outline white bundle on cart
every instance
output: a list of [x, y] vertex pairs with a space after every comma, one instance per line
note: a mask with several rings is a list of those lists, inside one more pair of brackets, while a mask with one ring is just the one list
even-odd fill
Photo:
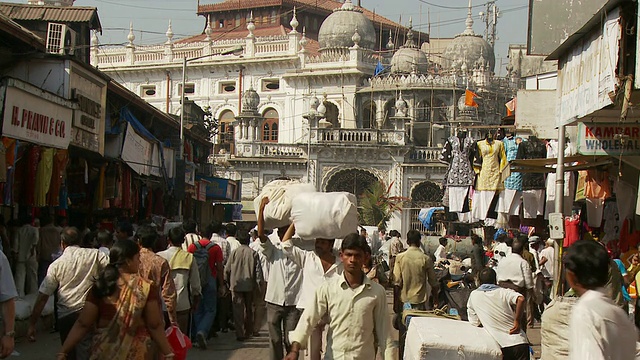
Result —
[[296, 231], [299, 237], [306, 240], [312, 240], [317, 238], [332, 239], [340, 239], [353, 232], [357, 228], [358, 224], [357, 199], [354, 195], [346, 192], [338, 192], [322, 193], [317, 192], [300, 194], [294, 198], [292, 204], [291, 217], [296, 227]]
[[433, 317], [414, 317], [410, 320], [405, 343], [404, 360], [421, 360], [425, 359], [456, 360], [462, 359], [471, 360], [502, 360], [503, 356], [500, 346], [484, 328], [475, 327], [466, 321], [455, 320]]
[[293, 180], [274, 180], [263, 187], [262, 191], [259, 196], [254, 199], [254, 205], [256, 216], [259, 216], [259, 209], [263, 198], [268, 196], [269, 202], [265, 208], [264, 212], [265, 228], [272, 229], [282, 227], [290, 224], [292, 200], [298, 195], [303, 193], [316, 192], [315, 187], [312, 185]]

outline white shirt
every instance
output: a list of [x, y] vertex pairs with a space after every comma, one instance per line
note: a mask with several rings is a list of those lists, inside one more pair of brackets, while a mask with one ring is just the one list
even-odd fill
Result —
[[543, 257], [547, 259], [546, 263], [540, 266], [541, 272], [545, 278], [553, 279], [556, 261], [555, 256], [555, 252], [554, 247], [547, 247], [540, 251], [539, 258], [542, 259]]
[[261, 242], [259, 238], [252, 241], [249, 246], [252, 249], [257, 253], [261, 264], [263, 275], [265, 282], [268, 281], [270, 269], [271, 264], [270, 263], [265, 256], [261, 250]]
[[[201, 295], [201, 285], [198, 267], [193, 255], [191, 255], [192, 261], [189, 269], [171, 269], [171, 275], [175, 285], [177, 298], [176, 307], [176, 311], [184, 311], [191, 308], [191, 303], [189, 293], [193, 296]], [[185, 251], [178, 247], [170, 246], [167, 250], [156, 253], [168, 261], [171, 266], [171, 260], [178, 251]], [[166, 310], [166, 306], [163, 302], [163, 310]]]
[[229, 253], [233, 252], [233, 251], [241, 246], [241, 245], [238, 240], [234, 237], [233, 236], [229, 236], [225, 239], [229, 245]]
[[478, 326], [482, 325], [503, 349], [504, 348], [528, 343], [527, 337], [522, 329], [519, 334], [509, 334], [511, 328], [513, 327], [515, 318], [514, 307], [518, 299], [521, 295], [513, 290], [502, 288], [497, 288], [489, 291], [475, 290], [471, 292], [467, 304], [468, 318], [471, 325]]
[[636, 330], [634, 325], [623, 310], [615, 305], [604, 293], [604, 289], [589, 290], [581, 296], [572, 310], [569, 325], [569, 360], [627, 360], [636, 358]]
[[303, 250], [293, 245], [291, 241], [287, 241], [281, 244], [283, 252], [302, 268], [303, 276], [302, 278], [301, 293], [297, 303], [298, 309], [304, 309], [309, 306], [313, 299], [313, 294], [320, 285], [329, 279], [336, 277], [341, 277], [343, 271], [343, 267], [339, 257], [335, 256], [335, 263], [325, 272], [320, 257], [313, 251]]
[[218, 234], [213, 233], [211, 237], [210, 241], [216, 244], [221, 247], [223, 258], [223, 265], [226, 266], [227, 259], [228, 259], [231, 253], [230, 245], [228, 241], [224, 238], [223, 238]]
[[434, 255], [437, 261], [441, 259], [446, 259], [446, 247], [440, 244], [437, 248], [434, 253]]
[[384, 287], [363, 276], [363, 284], [353, 290], [347, 283], [344, 276], [337, 276], [321, 284], [315, 294], [312, 305], [305, 309], [294, 331], [289, 333], [289, 342], [298, 342], [302, 347], [306, 346], [308, 338], [315, 328], [322, 317], [328, 315], [329, 320], [325, 358], [335, 360], [376, 359], [376, 343], [380, 351], [377, 352], [383, 355], [384, 360], [394, 359], [394, 350], [389, 333], [389, 322], [388, 307]]
[[58, 297], [58, 318], [60, 318], [82, 309], [84, 306], [86, 295], [93, 285], [94, 281], [109, 262], [108, 257], [98, 250], [94, 249], [81, 248], [77, 246], [71, 246], [64, 249], [63, 254], [50, 265], [47, 271], [47, 275], [40, 286], [39, 292], [49, 296], [53, 295], [57, 289]]
[[519, 254], [512, 253], [500, 261], [496, 270], [498, 282], [503, 281], [510, 281], [516, 286], [528, 289], [532, 289], [534, 285], [533, 281], [532, 272], [527, 261], [522, 258]]
[[302, 281], [302, 268], [283, 252], [281, 245], [275, 246], [269, 239], [265, 242], [260, 244], [260, 250], [271, 264], [266, 290], [265, 301], [280, 306], [296, 306], [298, 303]]
[[197, 234], [193, 233], [189, 233], [185, 235], [185, 240], [182, 245], [182, 249], [185, 251], [188, 251], [188, 247], [201, 239], [201, 236]]

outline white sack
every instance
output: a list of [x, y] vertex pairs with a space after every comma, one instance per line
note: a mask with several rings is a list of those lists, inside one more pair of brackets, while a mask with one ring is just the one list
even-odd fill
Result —
[[356, 197], [352, 194], [343, 192], [319, 193], [308, 193], [297, 196], [292, 203], [291, 218], [296, 227], [296, 232], [302, 239], [309, 240], [320, 238], [332, 239], [343, 238], [348, 234], [353, 233], [358, 224], [358, 215], [356, 201]]
[[484, 328], [475, 327], [464, 321], [433, 317], [413, 317], [410, 321], [405, 343], [404, 360], [436, 359], [443, 360], [502, 360], [503, 356], [500, 346], [489, 334]]
[[24, 320], [28, 319], [31, 315], [32, 311], [32, 304], [28, 301], [26, 299], [22, 299], [18, 298], [15, 302], [15, 319], [20, 320]]
[[315, 187], [310, 184], [304, 184], [294, 180], [274, 180], [263, 187], [263, 189], [259, 196], [254, 199], [254, 207], [256, 215], [258, 218], [261, 201], [264, 197], [268, 197], [269, 201], [264, 211], [265, 228], [269, 229], [273, 229], [289, 225], [291, 214], [291, 201], [298, 195], [302, 193], [315, 192]]
[[568, 359], [569, 337], [569, 324], [571, 311], [578, 299], [573, 297], [559, 297], [551, 301], [542, 314], [541, 337], [541, 358], [545, 360], [553, 360]]

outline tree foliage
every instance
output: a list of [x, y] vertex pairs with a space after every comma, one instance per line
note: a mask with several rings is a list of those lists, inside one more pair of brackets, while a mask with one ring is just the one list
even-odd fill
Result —
[[390, 196], [391, 190], [393, 186], [393, 181], [388, 187], [381, 181], [372, 184], [360, 197], [359, 205], [360, 209], [359, 213], [361, 223], [386, 229], [386, 225], [395, 211], [401, 211], [404, 202], [408, 200], [407, 198], [395, 196]]

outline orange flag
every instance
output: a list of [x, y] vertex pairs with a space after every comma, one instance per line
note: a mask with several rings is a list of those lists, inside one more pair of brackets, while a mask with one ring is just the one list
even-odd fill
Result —
[[508, 102], [505, 105], [507, 109], [507, 116], [509, 116], [514, 115], [516, 110], [517, 104], [517, 98], [513, 97], [515, 98], [512, 99]]
[[478, 107], [478, 105], [475, 101], [474, 98], [478, 97], [478, 95], [471, 91], [467, 89], [465, 91], [465, 105], [467, 106], [474, 107]]

